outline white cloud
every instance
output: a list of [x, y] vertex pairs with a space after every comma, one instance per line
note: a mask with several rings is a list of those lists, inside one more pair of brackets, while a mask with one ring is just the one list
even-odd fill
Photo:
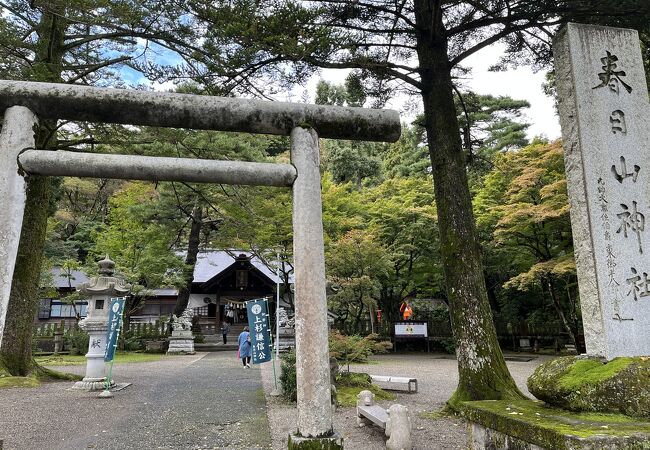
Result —
[[[491, 72], [487, 69], [502, 55], [504, 47], [500, 45], [493, 45], [469, 57], [465, 62], [465, 66], [472, 68], [472, 72], [464, 83], [468, 88], [480, 94], [507, 95], [518, 100], [527, 100], [532, 106], [525, 111], [525, 117], [531, 125], [527, 131], [530, 138], [543, 135], [550, 139], [559, 138], [561, 134], [558, 117], [556, 116], [552, 98], [545, 95], [542, 89], [542, 85], [545, 80], [545, 72], [534, 73], [528, 66], [502, 72]], [[314, 101], [316, 85], [319, 79], [339, 84], [344, 82], [349, 70], [325, 69], [320, 71], [319, 75], [314, 75], [308, 82], [306, 87], [293, 91], [290, 97], [295, 101], [303, 97], [306, 90], [310, 102]], [[399, 96], [391, 100], [388, 106], [401, 111], [403, 120], [408, 121], [413, 120], [415, 114], [412, 110], [406, 111], [409, 100], [404, 96]]]
[[489, 66], [495, 63], [503, 52], [503, 46], [495, 45], [474, 54], [465, 61], [465, 65], [472, 68], [471, 76], [466, 82], [467, 87], [480, 94], [506, 95], [519, 100], [528, 100], [531, 106], [525, 113], [531, 125], [528, 131], [529, 137], [543, 135], [551, 139], [559, 138], [561, 133], [558, 118], [555, 113], [553, 99], [545, 95], [542, 89], [542, 85], [545, 80], [545, 72], [534, 73], [528, 66], [502, 72], [492, 72], [488, 71]]

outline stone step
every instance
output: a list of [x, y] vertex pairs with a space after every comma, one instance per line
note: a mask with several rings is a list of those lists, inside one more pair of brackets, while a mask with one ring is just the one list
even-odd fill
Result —
[[205, 352], [211, 352], [228, 351], [237, 352], [238, 348], [237, 344], [231, 344], [229, 343], [225, 345], [218, 343], [203, 343], [199, 344], [195, 343], [194, 347], [196, 351]]

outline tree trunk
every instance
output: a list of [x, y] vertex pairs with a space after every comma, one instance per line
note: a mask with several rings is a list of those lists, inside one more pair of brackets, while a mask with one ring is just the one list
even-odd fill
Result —
[[498, 343], [487, 294], [466, 172], [465, 162], [453, 98], [449, 59], [440, 10], [434, 11], [436, 2], [415, 0], [416, 21], [418, 26], [417, 43], [425, 121], [432, 167], [441, 246], [441, 252], [459, 369], [459, 384], [448, 403], [452, 407], [460, 401], [514, 398], [523, 398], [508, 370]]
[[[51, 211], [52, 179], [39, 176], [28, 176], [27, 181], [25, 211], [15, 268], [12, 280], [11, 295], [7, 310], [3, 341], [0, 351], [0, 364], [4, 365], [10, 374], [17, 376], [26, 376], [33, 369], [32, 340], [34, 321], [39, 305], [38, 293], [43, 249], [46, 236], [47, 220]], [[34, 68], [34, 79], [41, 81], [61, 82], [64, 36], [66, 25], [63, 13], [53, 13], [45, 10], [37, 27], [38, 40]], [[52, 148], [56, 141], [56, 121], [41, 121], [36, 132], [36, 147], [42, 149]]]
[[51, 187], [48, 179], [43, 177], [30, 177], [27, 187], [27, 196], [23, 227], [21, 233], [15, 269], [12, 281], [10, 299], [7, 310], [2, 346], [0, 350], [0, 361], [10, 374], [16, 376], [27, 376], [32, 368], [32, 334], [34, 319], [38, 309], [38, 290], [42, 257], [42, 249], [46, 233], [47, 219], [47, 205], [49, 204]]
[[187, 307], [194, 278], [193, 274], [195, 267], [199, 250], [200, 239], [200, 235], [202, 224], [202, 218], [203, 210], [199, 199], [198, 198], [192, 211], [191, 224], [188, 242], [187, 254], [185, 259], [184, 276], [185, 284], [180, 288], [174, 311], [174, 314], [178, 317], [184, 312]]
[[361, 331], [360, 327], [361, 317], [363, 313], [364, 309], [364, 304], [361, 295], [360, 296], [358, 300], [359, 304], [359, 308], [356, 315], [355, 320], [355, 329], [357, 333], [360, 333]]
[[576, 338], [576, 334], [570, 325], [563, 311], [559, 300], [555, 292], [553, 280], [549, 277], [542, 280], [543, 283], [545, 283], [552, 301], [554, 307], [557, 313], [575, 348], [580, 351]]

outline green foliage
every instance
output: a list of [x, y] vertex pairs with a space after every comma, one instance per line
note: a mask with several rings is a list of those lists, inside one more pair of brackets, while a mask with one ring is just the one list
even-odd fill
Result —
[[336, 242], [331, 244], [328, 250], [328, 278], [335, 293], [329, 297], [328, 302], [330, 308], [343, 317], [353, 316], [358, 324], [365, 308], [373, 309], [376, 305], [379, 292], [379, 284], [378, 280], [388, 269], [389, 265], [383, 248], [375, 242], [373, 236], [358, 230], [354, 230], [347, 233]]
[[126, 339], [125, 337], [123, 347], [125, 351], [140, 351], [146, 349], [146, 344], [145, 340], [139, 337], [131, 337]]
[[489, 159], [495, 152], [520, 148], [528, 144], [525, 132], [529, 124], [521, 123], [522, 109], [530, 107], [529, 101], [521, 100], [515, 100], [508, 96], [497, 96], [477, 94], [471, 91], [466, 91], [455, 97], [457, 111], [465, 148], [476, 150], [478, 154]]
[[357, 335], [347, 336], [335, 331], [330, 331], [329, 340], [330, 355], [341, 362], [354, 363], [366, 362], [370, 356], [374, 354], [387, 353], [392, 347], [391, 341], [383, 341], [379, 340], [379, 336], [372, 334], [364, 337]]
[[169, 222], [156, 220], [159, 195], [152, 183], [132, 182], [127, 184], [111, 198], [107, 223], [97, 230], [95, 237], [96, 243], [92, 253], [98, 258], [107, 254], [116, 262], [116, 266], [128, 281], [139, 284], [147, 288], [152, 288], [174, 284], [170, 276], [179, 271], [183, 262], [170, 251], [170, 242], [173, 242], [175, 229], [170, 226]]
[[[579, 332], [579, 310], [577, 286], [562, 147], [559, 142], [551, 143], [537, 142], [521, 150], [506, 153], [495, 159], [496, 168], [487, 175], [482, 189], [476, 194], [474, 202], [478, 225], [486, 251], [486, 268], [495, 282], [501, 285], [494, 289], [504, 311], [504, 321], [516, 321], [517, 311], [526, 311], [531, 323], [548, 320], [549, 314], [543, 310], [548, 308], [555, 312], [555, 319], [573, 336]], [[514, 290], [526, 292], [523, 296]]]
[[84, 331], [80, 329], [75, 327], [70, 327], [64, 334], [64, 341], [66, 345], [69, 350], [71, 355], [80, 355], [85, 354], [88, 349], [89, 343], [89, 335]]
[[380, 175], [381, 163], [380, 159], [375, 155], [378, 144], [361, 143], [346, 141], [332, 141], [325, 144], [325, 152], [324, 162], [327, 168], [331, 172], [334, 182], [341, 183], [352, 182], [360, 189], [364, 180], [376, 178]]
[[296, 362], [296, 355], [293, 349], [281, 357], [281, 369], [280, 382], [282, 389], [282, 395], [285, 400], [291, 402], [296, 402], [297, 400]]
[[391, 178], [402, 177], [426, 177], [430, 176], [431, 170], [431, 164], [428, 149], [424, 144], [425, 140], [425, 129], [416, 122], [413, 126], [409, 126], [403, 123], [401, 136], [397, 142], [387, 145], [382, 157], [383, 161], [383, 168], [386, 175]]
[[346, 79], [344, 84], [338, 85], [322, 80], [317, 83], [316, 92], [315, 103], [319, 104], [343, 106], [360, 107], [365, 103], [366, 95], [360, 74], [356, 72], [350, 72]]
[[455, 342], [453, 338], [444, 338], [439, 341], [440, 344], [444, 351], [448, 354], [454, 354], [456, 349], [456, 347]]

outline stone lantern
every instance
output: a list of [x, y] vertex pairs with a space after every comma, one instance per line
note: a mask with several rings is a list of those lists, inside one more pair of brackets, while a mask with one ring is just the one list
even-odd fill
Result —
[[106, 347], [106, 335], [108, 327], [109, 304], [111, 298], [126, 296], [130, 291], [131, 285], [126, 284], [124, 280], [113, 276], [115, 264], [107, 255], [103, 260], [98, 262], [99, 268], [99, 275], [78, 286], [77, 290], [88, 299], [87, 317], [80, 322], [79, 326], [89, 334], [89, 344], [87, 358], [86, 374], [82, 381], [76, 382], [73, 388], [83, 390], [103, 390], [106, 379], [106, 369], [104, 358]]

